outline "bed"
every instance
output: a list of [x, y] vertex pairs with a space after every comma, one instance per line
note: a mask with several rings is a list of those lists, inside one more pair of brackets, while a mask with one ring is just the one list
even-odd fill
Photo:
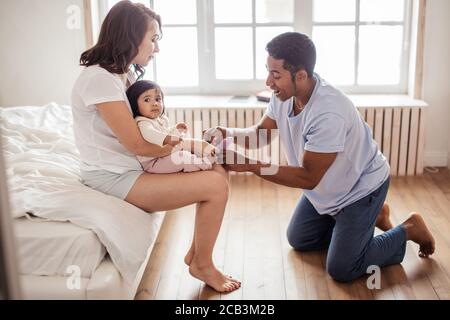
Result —
[[133, 299], [143, 274], [164, 218], [164, 212], [148, 213], [119, 199], [88, 188], [80, 182], [78, 155], [74, 142], [72, 127], [71, 107], [52, 103], [45, 106], [32, 106], [0, 108], [0, 124], [11, 204], [22, 293], [25, 299]]

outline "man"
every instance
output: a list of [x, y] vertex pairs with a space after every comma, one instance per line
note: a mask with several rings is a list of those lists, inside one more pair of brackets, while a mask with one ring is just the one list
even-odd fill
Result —
[[[278, 130], [287, 158], [288, 166], [280, 166], [273, 170], [269, 170], [272, 165], [259, 162], [255, 163], [239, 154], [234, 152], [232, 164], [227, 160], [226, 169], [233, 171], [248, 171], [275, 183], [304, 190], [288, 226], [287, 235], [290, 245], [297, 250], [304, 251], [328, 249], [326, 269], [335, 280], [346, 282], [362, 276], [370, 265], [383, 266], [400, 263], [404, 258], [407, 239], [420, 244], [419, 256], [426, 257], [433, 254], [435, 247], [434, 240], [420, 214], [414, 213], [402, 224], [393, 229], [390, 222], [388, 208], [384, 203], [389, 185], [389, 165], [373, 139], [370, 128], [362, 119], [351, 101], [342, 93], [314, 73], [316, 54], [314, 43], [305, 35], [293, 31], [277, 36], [267, 44], [268, 57], [267, 62], [268, 75], [266, 84], [274, 91], [266, 112], [258, 124], [247, 129], [217, 128], [206, 133], [234, 136], [237, 144], [249, 147], [252, 136], [263, 137], [267, 129], [269, 142], [272, 136], [271, 131]], [[374, 238], [375, 225], [386, 232]]]

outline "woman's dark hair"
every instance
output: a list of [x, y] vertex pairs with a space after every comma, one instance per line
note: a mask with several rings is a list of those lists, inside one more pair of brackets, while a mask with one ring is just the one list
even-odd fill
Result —
[[[119, 74], [127, 73], [132, 61], [138, 53], [140, 44], [141, 44], [148, 30], [149, 25], [152, 20], [156, 20], [161, 28], [161, 19], [159, 15], [144, 5], [139, 3], [133, 3], [128, 0], [122, 0], [112, 7], [102, 24], [97, 44], [90, 49], [82, 53], [80, 60], [80, 65], [85, 66], [89, 66], [98, 64], [103, 68], [112, 73]], [[134, 64], [134, 68], [139, 80], [143, 77], [145, 70], [141, 65]]]
[[274, 37], [266, 46], [266, 50], [268, 51], [269, 55], [276, 59], [284, 59], [283, 67], [291, 73], [292, 80], [294, 81], [296, 72], [302, 69], [306, 71], [309, 77], [313, 76], [316, 59], [316, 52], [315, 45], [309, 37], [303, 34], [295, 32], [287, 32]]
[[159, 85], [153, 81], [145, 80], [137, 81], [127, 89], [126, 94], [132, 110], [133, 116], [135, 119], [137, 116], [141, 116], [138, 106], [138, 98], [147, 90], [155, 89], [161, 94], [162, 116], [165, 112], [164, 99], [164, 95]]

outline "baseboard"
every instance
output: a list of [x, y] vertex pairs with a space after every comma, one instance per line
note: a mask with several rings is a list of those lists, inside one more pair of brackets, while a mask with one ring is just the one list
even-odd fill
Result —
[[450, 153], [444, 152], [427, 152], [427, 150], [424, 154], [424, 166], [443, 167], [447, 167], [447, 165], [450, 165]]

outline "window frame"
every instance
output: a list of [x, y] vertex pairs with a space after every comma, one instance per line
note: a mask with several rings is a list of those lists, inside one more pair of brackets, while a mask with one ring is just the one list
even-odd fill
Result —
[[[250, 80], [230, 79], [215, 79], [215, 27], [251, 27], [253, 36], [253, 75], [256, 79], [256, 54], [255, 50], [256, 44], [256, 27], [265, 27], [292, 26], [295, 31], [300, 32], [312, 37], [313, 26], [329, 25], [333, 26], [344, 25], [355, 25], [355, 80], [357, 79], [358, 65], [358, 42], [359, 27], [365, 25], [403, 25], [403, 36], [400, 81], [399, 85], [363, 85], [341, 86], [335, 86], [348, 94], [406, 94], [408, 89], [409, 68], [411, 55], [410, 51], [411, 37], [412, 12], [413, 0], [405, 0], [404, 17], [403, 22], [382, 22], [378, 23], [362, 22], [359, 19], [360, 0], [356, 0], [355, 21], [335, 23], [331, 22], [313, 22], [313, 0], [294, 0], [294, 23], [255, 23], [255, 0], [252, 0], [252, 23], [214, 23], [214, 0], [196, 0], [197, 10], [197, 39], [199, 78], [198, 86], [171, 87], [165, 86], [164, 90], [168, 94], [225, 94], [249, 95], [265, 89], [265, 80], [255, 79]], [[108, 0], [100, 0], [99, 5], [101, 14], [100, 21], [105, 17], [108, 9]], [[152, 68], [153, 73], [151, 77], [157, 81], [156, 66], [159, 57], [155, 56]], [[163, 32], [165, 27], [171, 27], [194, 26], [191, 24], [163, 24]], [[153, 7], [153, 0], [148, 0], [149, 5]]]

